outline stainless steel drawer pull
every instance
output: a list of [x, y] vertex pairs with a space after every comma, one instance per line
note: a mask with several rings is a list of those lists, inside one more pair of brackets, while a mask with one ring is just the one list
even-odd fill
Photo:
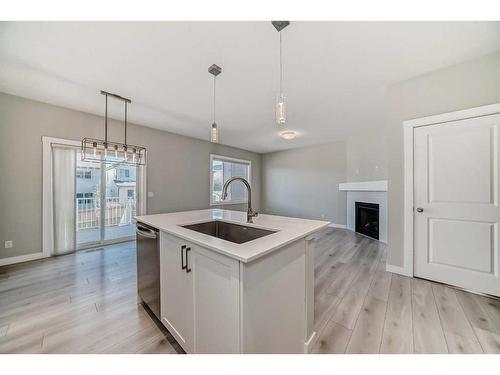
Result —
[[186, 271], [187, 273], [191, 272], [191, 268], [189, 268], [188, 253], [191, 249], [192, 248], [188, 247], [186, 249]]
[[[184, 264], [184, 250], [186, 249], [186, 245], [182, 245], [181, 248], [181, 253], [180, 251], [181, 257], [181, 269], [184, 270], [187, 268], [187, 265]], [[186, 264], [187, 262], [187, 253], [186, 255]]]

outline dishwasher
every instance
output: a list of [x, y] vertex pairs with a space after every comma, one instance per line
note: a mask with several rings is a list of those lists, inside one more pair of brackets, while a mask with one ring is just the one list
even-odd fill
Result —
[[137, 221], [136, 228], [136, 232], [137, 272], [137, 276], [138, 294], [143, 304], [147, 306], [156, 317], [161, 321], [160, 312], [160, 245], [159, 232], [157, 229]]

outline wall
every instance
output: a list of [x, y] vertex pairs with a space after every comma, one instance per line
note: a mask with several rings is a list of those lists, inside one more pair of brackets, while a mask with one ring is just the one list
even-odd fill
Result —
[[314, 219], [325, 219], [337, 224], [346, 224], [346, 192], [338, 192], [338, 183], [345, 182], [346, 174], [346, 150], [344, 141], [265, 154], [262, 157], [262, 208], [267, 213], [280, 215]]
[[[67, 109], [1, 93], [0, 94], [0, 258], [22, 255], [41, 251], [42, 233], [41, 225], [42, 189], [42, 136], [49, 136], [77, 140], [85, 136], [103, 138], [103, 118], [85, 113]], [[133, 143], [146, 146], [149, 152], [148, 171], [148, 190], [154, 192], [154, 197], [148, 199], [148, 213], [156, 213], [209, 208], [209, 156], [211, 152], [252, 161], [252, 182], [255, 208], [259, 209], [260, 196], [261, 156], [255, 153], [221, 145], [214, 145], [208, 142], [136, 125], [130, 125], [128, 131], [129, 141]], [[110, 121], [110, 139], [122, 139], [123, 126], [120, 122]], [[13, 249], [4, 249], [4, 240], [14, 240]], [[245, 209], [244, 205], [223, 207], [227, 208]]]
[[346, 139], [346, 181], [350, 182], [387, 180], [388, 176], [387, 147], [386, 136], [384, 132], [384, 124], [381, 124], [378, 131], [368, 131], [352, 135]]
[[387, 93], [387, 125], [386, 129], [389, 184], [389, 245], [388, 260], [389, 264], [402, 267], [404, 263], [403, 242], [403, 170], [403, 121], [410, 119], [486, 105], [500, 102], [500, 52], [476, 60], [439, 70], [389, 87]]

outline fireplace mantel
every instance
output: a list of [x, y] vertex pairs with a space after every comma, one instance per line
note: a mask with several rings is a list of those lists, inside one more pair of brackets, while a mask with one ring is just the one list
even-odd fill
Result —
[[339, 183], [339, 191], [387, 191], [388, 184], [388, 180], [380, 180], [378, 181], [374, 181], [352, 182]]

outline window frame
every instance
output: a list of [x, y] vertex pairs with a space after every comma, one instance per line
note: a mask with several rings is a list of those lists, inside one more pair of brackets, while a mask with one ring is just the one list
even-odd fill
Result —
[[234, 200], [217, 202], [213, 200], [213, 172], [212, 168], [214, 160], [219, 160], [223, 162], [225, 161], [248, 165], [248, 182], [252, 188], [252, 162], [249, 160], [241, 159], [220, 155], [214, 154], [210, 154], [209, 171], [210, 178], [209, 195], [210, 206], [230, 205], [239, 204], [245, 204], [248, 202], [248, 198], [243, 200]]

